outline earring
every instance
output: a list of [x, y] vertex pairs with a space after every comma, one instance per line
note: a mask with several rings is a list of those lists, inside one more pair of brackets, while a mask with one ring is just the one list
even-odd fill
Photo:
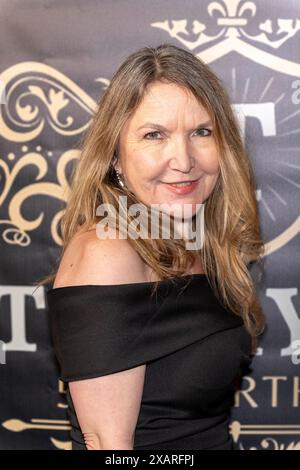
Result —
[[[117, 179], [120, 186], [123, 187], [125, 186], [123, 179], [123, 176], [122, 178], [119, 172], [116, 168], [114, 168], [116, 173]], [[114, 152], [113, 159], [113, 163], [117, 162], [118, 158], [118, 156], [116, 152]]]
[[125, 186], [123, 180], [121, 178], [119, 171], [116, 169], [115, 168], [117, 178], [118, 180], [119, 185], [122, 187], [123, 187]]

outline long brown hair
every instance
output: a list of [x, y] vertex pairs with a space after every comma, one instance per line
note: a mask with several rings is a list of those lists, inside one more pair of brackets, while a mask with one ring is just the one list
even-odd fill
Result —
[[[166, 43], [156, 47], [144, 47], [129, 55], [113, 76], [108, 87], [99, 101], [97, 110], [80, 146], [80, 156], [72, 172], [70, 193], [61, 223], [63, 244], [61, 258], [74, 234], [82, 227], [88, 228], [97, 221], [96, 208], [101, 203], [111, 204], [118, 211], [119, 195], [127, 195], [128, 206], [140, 202], [132, 192], [119, 184], [112, 164], [121, 129], [139, 105], [149, 84], [155, 81], [174, 83], [190, 91], [211, 117], [219, 157], [220, 171], [215, 187], [205, 203], [204, 222], [204, 243], [199, 251], [204, 271], [216, 295], [225, 306], [243, 318], [246, 326], [253, 338], [263, 331], [265, 320], [257, 295], [255, 285], [249, 271], [249, 264], [255, 261], [261, 264], [264, 247], [260, 231], [253, 170], [241, 137], [240, 127], [231, 105], [229, 97], [222, 82], [204, 62], [189, 52], [174, 45]], [[194, 259], [194, 253], [186, 248], [182, 239], [128, 238], [146, 264], [162, 279], [184, 275]], [[54, 280], [57, 270], [42, 280], [40, 284]]]

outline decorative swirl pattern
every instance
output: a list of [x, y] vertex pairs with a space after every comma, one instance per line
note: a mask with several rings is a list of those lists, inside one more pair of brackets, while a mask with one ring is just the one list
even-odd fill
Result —
[[[27, 246], [30, 242], [29, 232], [36, 229], [42, 224], [44, 217], [43, 211], [35, 220], [28, 220], [22, 215], [21, 210], [22, 205], [26, 199], [33, 196], [42, 195], [50, 196], [65, 202], [68, 196], [69, 186], [66, 174], [66, 167], [69, 162], [79, 157], [79, 151], [72, 149], [63, 153], [59, 160], [56, 170], [57, 183], [43, 182], [38, 182], [47, 174], [48, 168], [48, 162], [41, 154], [33, 152], [28, 153], [19, 159], [10, 172], [7, 162], [0, 160], [0, 167], [3, 171], [4, 175], [4, 186], [0, 196], [0, 207], [7, 197], [15, 181], [23, 168], [33, 165], [39, 170], [34, 183], [27, 185], [15, 193], [11, 198], [8, 210], [9, 218], [0, 220], [0, 224], [8, 224], [12, 226], [4, 230], [2, 236], [7, 243]], [[53, 240], [60, 246], [62, 242], [58, 232], [58, 226], [64, 211], [60, 210], [53, 218], [51, 224], [51, 232]]]
[[[45, 64], [34, 62], [22, 62], [11, 67], [0, 74], [0, 81], [4, 84], [6, 92], [6, 106], [0, 108], [0, 135], [9, 141], [18, 142], [27, 142], [37, 138], [41, 133], [47, 122], [56, 133], [65, 136], [73, 136], [78, 135], [85, 131], [90, 123], [90, 119], [96, 108], [96, 102], [74, 82], [65, 75]], [[76, 117], [76, 121], [70, 114], [60, 119], [60, 113], [66, 113], [67, 109]]]

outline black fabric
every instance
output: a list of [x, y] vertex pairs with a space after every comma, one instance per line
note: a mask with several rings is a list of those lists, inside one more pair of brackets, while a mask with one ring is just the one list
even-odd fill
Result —
[[[134, 449], [234, 449], [228, 428], [230, 408], [232, 407], [237, 378], [244, 374], [252, 359], [250, 335], [246, 331], [242, 318], [224, 308], [216, 298], [205, 274], [195, 274], [159, 282], [157, 295], [150, 297], [153, 282], [113, 285], [87, 285], [63, 287], [47, 290], [46, 297], [54, 350], [60, 366], [60, 377], [64, 382], [97, 377], [146, 364], [145, 379], [140, 411], [135, 432]], [[68, 411], [72, 427], [71, 436], [73, 449], [86, 449], [70, 393], [67, 387]]]

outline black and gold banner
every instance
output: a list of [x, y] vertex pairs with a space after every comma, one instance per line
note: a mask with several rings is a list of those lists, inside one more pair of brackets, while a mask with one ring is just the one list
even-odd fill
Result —
[[78, 144], [89, 124], [99, 98], [109, 84], [112, 75], [129, 53], [145, 45], [156, 46], [166, 41], [187, 49], [210, 65], [221, 78], [230, 94], [257, 177], [257, 195], [264, 238], [266, 242], [265, 273], [259, 296], [267, 317], [268, 327], [262, 338], [249, 375], [244, 377], [242, 391], [236, 395], [230, 430], [239, 449], [300, 450], [300, 335], [299, 280], [300, 252], [299, 248], [300, 132], [300, 2], [295, 0], [282, 2], [271, 0], [194, 0], [189, 2], [155, 0], [0, 0], [0, 250], [0, 449], [71, 449], [64, 384], [58, 380], [58, 368], [51, 345], [44, 288], [35, 289], [34, 284], [54, 267], [61, 245], [60, 222], [68, 193], [71, 169], [79, 155]]

